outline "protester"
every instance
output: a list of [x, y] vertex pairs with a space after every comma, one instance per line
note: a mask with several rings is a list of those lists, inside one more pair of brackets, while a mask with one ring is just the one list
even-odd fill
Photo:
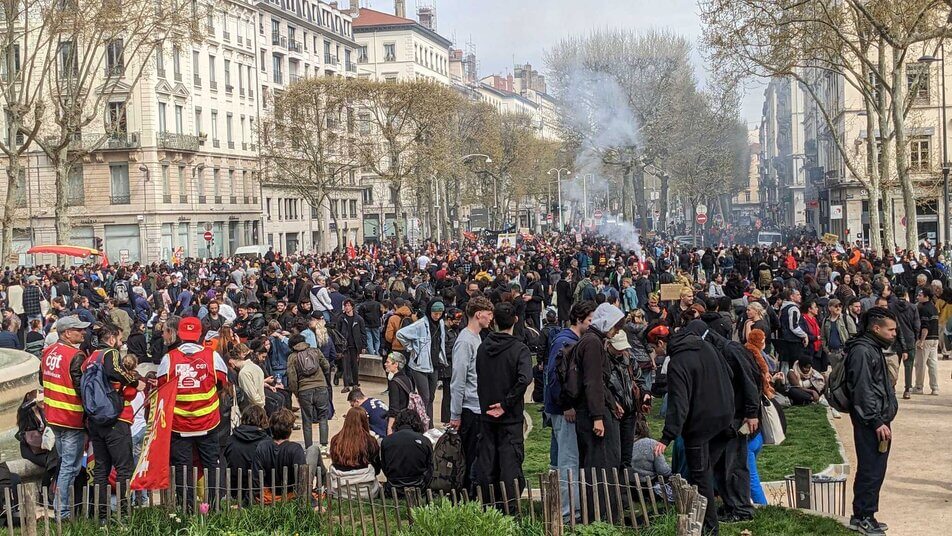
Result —
[[386, 479], [385, 491], [389, 496], [394, 489], [399, 496], [403, 498], [405, 489], [427, 490], [433, 474], [433, 444], [423, 433], [425, 429], [416, 412], [406, 408], [395, 417], [394, 432], [383, 439], [380, 446], [380, 462], [382, 471]]
[[429, 420], [433, 423], [433, 403], [437, 387], [437, 365], [448, 365], [445, 353], [445, 328], [442, 316], [446, 308], [442, 301], [433, 298], [426, 306], [425, 315], [415, 322], [399, 330], [396, 334], [396, 338], [408, 351], [410, 355], [407, 363], [408, 373], [423, 400]]
[[370, 430], [379, 438], [387, 437], [388, 415], [388, 406], [378, 399], [366, 397], [361, 390], [358, 388], [351, 391], [348, 395], [348, 402], [352, 408], [359, 407], [365, 410], [368, 415]]
[[240, 424], [232, 432], [223, 450], [223, 460], [230, 470], [230, 486], [233, 496], [238, 497], [237, 492], [243, 488], [242, 494], [239, 498], [243, 504], [251, 504], [252, 500], [249, 483], [253, 482], [253, 475], [259, 470], [256, 465], [258, 444], [270, 440], [268, 433], [270, 423], [263, 407], [259, 406], [252, 406], [242, 412]]
[[370, 434], [368, 416], [362, 408], [351, 408], [346, 414], [341, 431], [331, 439], [329, 452], [331, 463], [328, 476], [329, 492], [333, 495], [339, 495], [344, 498], [353, 498], [354, 491], [363, 498], [375, 497], [381, 488], [376, 476], [381, 467], [379, 442]]
[[288, 342], [292, 350], [288, 362], [288, 388], [296, 397], [300, 405], [305, 449], [309, 448], [313, 443], [313, 424], [319, 424], [319, 440], [321, 447], [327, 448], [328, 442], [328, 420], [330, 416], [330, 387], [327, 382], [330, 365], [320, 350], [309, 346], [304, 337], [299, 334], [291, 337]]

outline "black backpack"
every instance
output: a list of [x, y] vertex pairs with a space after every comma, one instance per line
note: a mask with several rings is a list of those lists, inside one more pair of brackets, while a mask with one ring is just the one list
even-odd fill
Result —
[[326, 372], [321, 366], [321, 360], [324, 356], [318, 348], [310, 348], [296, 354], [298, 358], [296, 364], [298, 374], [304, 378], [312, 376], [320, 372]]
[[568, 408], [573, 406], [581, 394], [581, 381], [579, 371], [579, 359], [575, 350], [578, 344], [576, 343], [567, 345], [561, 349], [556, 357], [555, 368], [557, 378], [561, 387], [560, 398], [559, 402], [563, 408]]
[[436, 442], [433, 453], [434, 469], [430, 487], [434, 491], [449, 492], [462, 489], [466, 472], [464, 451], [460, 434], [454, 430], [447, 430]]

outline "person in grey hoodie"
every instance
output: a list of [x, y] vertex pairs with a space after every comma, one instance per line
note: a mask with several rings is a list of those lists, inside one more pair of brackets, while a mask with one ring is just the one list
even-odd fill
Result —
[[467, 326], [460, 332], [453, 347], [452, 376], [450, 383], [450, 426], [459, 432], [462, 441], [465, 463], [464, 489], [470, 489], [471, 481], [471, 471], [477, 452], [480, 426], [479, 419], [481, 413], [477, 389], [476, 358], [478, 349], [482, 342], [480, 332], [489, 328], [493, 321], [493, 304], [484, 296], [475, 296], [468, 301], [466, 307]]

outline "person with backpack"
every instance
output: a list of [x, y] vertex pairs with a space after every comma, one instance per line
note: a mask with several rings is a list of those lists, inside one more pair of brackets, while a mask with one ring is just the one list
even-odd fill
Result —
[[98, 515], [100, 520], [106, 520], [110, 494], [109, 479], [111, 471], [115, 468], [119, 507], [124, 510], [128, 492], [127, 486], [135, 468], [131, 427], [134, 416], [132, 402], [138, 391], [144, 390], [145, 385], [136, 371], [136, 358], [128, 353], [125, 358], [120, 356], [120, 331], [114, 326], [104, 324], [99, 331], [99, 346], [83, 364], [82, 392], [83, 406], [87, 416], [86, 427], [95, 460], [93, 475], [94, 484], [99, 487], [101, 500]]
[[294, 393], [300, 404], [305, 450], [313, 444], [313, 424], [319, 424], [319, 440], [322, 447], [326, 448], [328, 444], [328, 428], [330, 388], [326, 380], [331, 366], [320, 349], [311, 347], [301, 334], [291, 336], [288, 343], [292, 351], [288, 359], [287, 375], [289, 392]]
[[391, 352], [403, 352], [405, 349], [402, 342], [396, 337], [397, 332], [413, 323], [413, 314], [411, 309], [406, 301], [402, 299], [396, 299], [394, 302], [395, 311], [387, 320], [383, 343], [384, 349], [387, 355]]
[[84, 428], [84, 412], [79, 392], [81, 383], [84, 355], [80, 348], [90, 324], [82, 321], [76, 316], [65, 316], [55, 322], [55, 331], [60, 339], [45, 349], [40, 360], [40, 377], [44, 390], [44, 402], [47, 420], [54, 434], [56, 450], [60, 457], [60, 465], [57, 480], [57, 494], [60, 518], [67, 519], [71, 518], [70, 495], [74, 480], [80, 471], [86, 439]]
[[482, 342], [480, 333], [491, 325], [493, 320], [493, 305], [486, 297], [478, 295], [470, 298], [466, 306], [467, 326], [460, 331], [452, 350], [452, 361], [453, 367], [450, 384], [450, 426], [459, 432], [465, 459], [464, 489], [470, 489], [472, 478], [471, 472], [476, 458], [478, 444], [480, 407], [477, 390], [476, 359], [477, 351]]
[[845, 361], [834, 369], [831, 375], [828, 397], [832, 406], [841, 411], [848, 411], [853, 425], [853, 436], [857, 462], [853, 488], [852, 513], [849, 524], [850, 528], [867, 535], [882, 536], [888, 527], [876, 519], [879, 503], [880, 492], [885, 476], [892, 440], [891, 424], [899, 409], [893, 386], [888, 373], [884, 350], [892, 346], [897, 335], [897, 322], [893, 313], [883, 307], [873, 307], [864, 314], [860, 324], [860, 334], [846, 344], [847, 355]]
[[449, 365], [445, 353], [445, 345], [446, 335], [443, 317], [445, 306], [441, 300], [435, 299], [428, 303], [424, 316], [415, 322], [397, 332], [396, 337], [410, 353], [410, 358], [408, 362], [409, 373], [424, 403], [429, 422], [433, 423], [433, 404], [437, 386], [437, 367]]
[[[491, 333], [479, 347], [476, 356], [477, 393], [480, 407], [480, 432], [476, 465], [478, 483], [482, 489], [484, 498], [490, 496], [489, 487], [504, 483], [506, 494], [512, 502], [521, 495], [525, 480], [522, 469], [525, 454], [523, 429], [524, 395], [532, 379], [532, 366], [529, 348], [512, 333], [518, 320], [513, 303], [503, 302], [494, 306], [493, 317], [498, 331]], [[509, 511], [514, 511], [515, 503], [508, 505]], [[517, 480], [519, 484], [519, 489], [514, 488]]]
[[127, 313], [131, 317], [135, 316], [132, 288], [131, 284], [126, 278], [125, 268], [121, 268], [117, 271], [115, 283], [113, 283], [112, 296], [115, 301], [115, 305]]
[[393, 432], [396, 417], [401, 411], [410, 407], [413, 398], [420, 399], [411, 377], [406, 374], [405, 369], [407, 361], [405, 356], [399, 352], [391, 352], [385, 361], [384, 368], [387, 374], [388, 382], [388, 413], [387, 436]]

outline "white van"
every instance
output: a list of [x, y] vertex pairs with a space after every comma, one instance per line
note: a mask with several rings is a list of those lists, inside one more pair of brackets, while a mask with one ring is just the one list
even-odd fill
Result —
[[767, 247], [771, 246], [775, 244], [782, 244], [782, 236], [780, 232], [770, 231], [761, 231], [758, 233], [757, 244], [762, 247], [768, 246]]

